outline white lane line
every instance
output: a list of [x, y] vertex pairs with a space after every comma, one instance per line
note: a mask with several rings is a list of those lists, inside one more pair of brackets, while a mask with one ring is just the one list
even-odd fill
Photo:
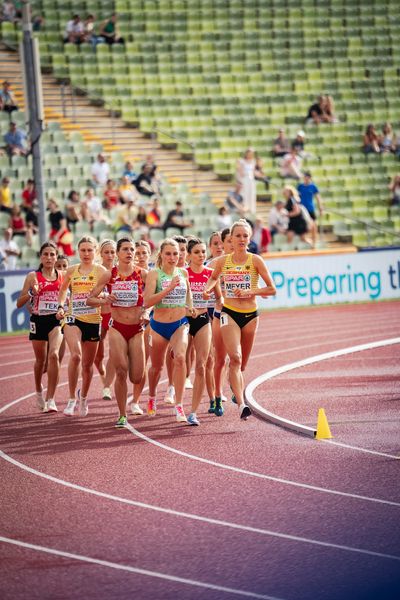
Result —
[[200, 522], [211, 525], [282, 539], [288, 541], [307, 544], [320, 547], [376, 557], [386, 559], [400, 561], [400, 556], [372, 551], [360, 548], [327, 542], [313, 539], [255, 527], [243, 525], [223, 520], [214, 519], [191, 513], [165, 508], [155, 505], [120, 497], [66, 481], [62, 479], [52, 476], [27, 466], [12, 458], [0, 450], [0, 457], [15, 466], [31, 474], [52, 482], [77, 491], [88, 493], [109, 500], [143, 509], [151, 510], [172, 516]]
[[398, 460], [400, 459], [400, 455], [394, 455], [381, 452], [363, 448], [358, 446], [354, 446], [349, 444], [344, 443], [329, 439], [325, 440], [319, 440], [331, 444], [329, 445], [333, 445], [353, 450], [359, 451], [370, 454], [387, 458]]
[[74, 553], [66, 552], [43, 546], [29, 543], [14, 539], [0, 536], [0, 542], [7, 543], [24, 548], [41, 552], [52, 555], [109, 568], [167, 581], [211, 590], [243, 597], [255, 598], [263, 600], [284, 600], [274, 596], [259, 594], [254, 592], [221, 586], [206, 582], [184, 578], [155, 571], [151, 571], [144, 569], [127, 565], [94, 558]]
[[[223, 469], [265, 480], [302, 489], [307, 489], [321, 493], [370, 502], [389, 506], [400, 507], [400, 502], [398, 502], [341, 491], [307, 484], [247, 470], [206, 459], [199, 456], [187, 453], [161, 443], [148, 437], [134, 428], [128, 423], [127, 428], [136, 436], [148, 442], [165, 450], [193, 460], [214, 466]], [[13, 401], [7, 405], [0, 408], [0, 415], [10, 407], [30, 397], [34, 396], [34, 392]], [[13, 463], [13, 459], [0, 450], [0, 457]], [[27, 470], [30, 469], [22, 463], [15, 461], [15, 465]], [[38, 476], [51, 477], [39, 472], [35, 472]], [[57, 386], [59, 387], [68, 385], [68, 382], [63, 382]], [[98, 377], [97, 373], [94, 377]]]

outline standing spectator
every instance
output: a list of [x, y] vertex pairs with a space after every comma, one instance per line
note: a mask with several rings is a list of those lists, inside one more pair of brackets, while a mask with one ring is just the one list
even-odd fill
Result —
[[242, 158], [237, 161], [236, 180], [242, 184], [242, 194], [244, 199], [244, 203], [247, 208], [252, 214], [256, 214], [256, 190], [255, 175], [256, 161], [254, 152], [252, 148], [248, 148], [245, 152]]
[[110, 170], [109, 166], [103, 153], [99, 153], [95, 162], [93, 163], [91, 171], [92, 177], [92, 183], [93, 187], [100, 187], [104, 188], [109, 178], [109, 174]]
[[237, 181], [234, 190], [228, 191], [227, 197], [225, 201], [225, 205], [230, 213], [236, 213], [239, 217], [243, 218], [248, 209], [244, 202], [244, 198], [242, 194], [242, 183]]
[[146, 163], [142, 167], [141, 172], [134, 182], [136, 188], [140, 195], [148, 197], [158, 196], [160, 193], [159, 185], [156, 176], [156, 167], [150, 164]]
[[283, 157], [290, 152], [290, 142], [285, 134], [285, 129], [281, 128], [278, 133], [278, 137], [274, 141], [272, 153], [275, 158]]
[[321, 124], [324, 120], [324, 96], [320, 95], [315, 103], [311, 105], [307, 114], [306, 118], [306, 122], [308, 123]]
[[258, 254], [268, 252], [268, 245], [271, 243], [272, 239], [270, 231], [264, 226], [262, 217], [257, 217], [252, 228], [252, 236], [251, 240], [256, 244]]
[[300, 199], [297, 190], [292, 186], [285, 186], [283, 190], [283, 194], [286, 200], [285, 208], [289, 217], [287, 236], [288, 243], [292, 243], [295, 233], [299, 236], [301, 240], [311, 245], [311, 242], [306, 237], [308, 229], [308, 224], [300, 205]]
[[303, 183], [299, 184], [298, 189], [301, 204], [305, 207], [309, 214], [312, 221], [310, 230], [313, 244], [315, 247], [318, 228], [317, 223], [317, 217], [314, 204], [314, 197], [317, 201], [319, 213], [321, 216], [323, 211], [322, 203], [318, 187], [314, 183], [310, 172], [304, 172], [304, 179]]
[[392, 179], [392, 180], [388, 187], [391, 193], [391, 205], [394, 206], [400, 206], [400, 175], [395, 175]]
[[127, 161], [124, 166], [124, 170], [123, 171], [122, 176], [128, 176], [131, 182], [134, 182], [138, 176], [134, 169], [132, 162], [128, 161]]
[[8, 81], [4, 81], [2, 90], [0, 92], [0, 110], [10, 113], [14, 111], [18, 110], [18, 106], [13, 94], [10, 89], [10, 84]]
[[112, 179], [108, 179], [106, 183], [106, 188], [104, 192], [104, 206], [106, 210], [110, 210], [119, 204], [120, 200], [120, 193], [116, 186], [116, 182]]
[[220, 230], [231, 227], [233, 223], [232, 215], [227, 210], [226, 206], [221, 206], [218, 210], [218, 215], [216, 221], [216, 229]]
[[4, 230], [3, 237], [0, 241], [0, 252], [6, 256], [3, 266], [4, 269], [11, 271], [16, 270], [17, 264], [17, 258], [21, 256], [21, 251], [16, 243], [12, 240], [13, 234], [11, 227]]
[[380, 149], [379, 138], [377, 133], [373, 124], [369, 124], [366, 129], [365, 133], [363, 137], [363, 150], [365, 154], [374, 153], [380, 153]]
[[79, 191], [71, 190], [68, 195], [66, 204], [65, 205], [65, 210], [67, 222], [69, 229], [75, 232], [76, 228], [76, 223], [80, 221], [81, 217], [81, 201]]
[[28, 151], [26, 143], [27, 137], [26, 133], [21, 129], [17, 128], [17, 126], [14, 122], [10, 122], [9, 130], [4, 136], [4, 140], [6, 144], [6, 150], [9, 156], [17, 155], [24, 156], [28, 155]]
[[133, 184], [128, 176], [123, 176], [121, 179], [121, 184], [118, 189], [120, 197], [120, 202], [125, 203], [132, 200], [135, 204], [138, 199], [138, 195], [137, 190]]
[[171, 210], [168, 214], [165, 222], [163, 228], [167, 236], [167, 230], [172, 227], [180, 229], [182, 236], [185, 229], [193, 226], [193, 222], [185, 221], [184, 214], [182, 208], [182, 201], [176, 201], [175, 205], [175, 209]]
[[101, 24], [99, 32], [99, 36], [104, 39], [106, 43], [111, 45], [115, 43], [124, 44], [124, 40], [119, 34], [117, 26], [117, 17], [116, 13], [113, 13], [110, 18], [107, 19]]
[[67, 256], [72, 256], [74, 252], [72, 245], [73, 237], [67, 226], [67, 221], [65, 216], [59, 208], [58, 204], [55, 199], [50, 199], [48, 203], [49, 215], [49, 220], [51, 228], [49, 238], [55, 242], [61, 254], [65, 254]]
[[302, 161], [295, 147], [291, 147], [290, 153], [286, 154], [282, 160], [280, 167], [281, 167], [281, 176], [285, 178], [292, 178], [300, 180], [302, 176], [301, 165], [302, 167]]
[[10, 181], [8, 177], [3, 177], [0, 188], [0, 212], [4, 212], [11, 213], [12, 201], [12, 196], [10, 186]]
[[396, 150], [396, 146], [395, 135], [392, 128], [391, 124], [387, 121], [383, 126], [382, 133], [379, 137], [379, 141], [380, 149], [382, 153], [395, 152]]
[[84, 26], [79, 15], [75, 14], [69, 22], [68, 20], [66, 27], [64, 35], [64, 43], [71, 43], [80, 44], [85, 41], [85, 31]]
[[288, 227], [288, 223], [289, 219], [287, 213], [285, 209], [285, 203], [281, 200], [277, 200], [274, 206], [270, 210], [268, 219], [269, 229], [272, 239], [276, 233], [286, 235]]

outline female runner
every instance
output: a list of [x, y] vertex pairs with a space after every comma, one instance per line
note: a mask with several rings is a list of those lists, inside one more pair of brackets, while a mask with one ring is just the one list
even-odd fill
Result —
[[[196, 317], [189, 317], [189, 344], [193, 343], [195, 352], [195, 377], [193, 386], [191, 414], [187, 417], [189, 425], [200, 425], [196, 413], [201, 401], [205, 386], [206, 366], [207, 361], [210, 354], [211, 340], [211, 330], [210, 317], [208, 311], [208, 301], [203, 298], [203, 293], [207, 282], [213, 271], [203, 265], [206, 257], [206, 245], [198, 238], [189, 239], [188, 246], [188, 256], [190, 265], [187, 270], [190, 288], [193, 300], [193, 306], [196, 310]], [[217, 299], [220, 300], [221, 293], [218, 281], [214, 289], [217, 295]]]
[[185, 382], [185, 361], [188, 342], [188, 325], [187, 312], [192, 316], [196, 316], [192, 304], [192, 298], [185, 270], [177, 267], [179, 256], [179, 245], [173, 239], [167, 238], [161, 244], [156, 263], [156, 269], [148, 273], [145, 292], [145, 307], [154, 306], [154, 315], [150, 321], [150, 347], [151, 367], [149, 371], [149, 397], [147, 411], [149, 415], [156, 415], [156, 389], [164, 362], [167, 349], [170, 344], [174, 355], [173, 382], [176, 400], [175, 411], [177, 422], [187, 422], [182, 404]]
[[[60, 321], [57, 317], [58, 297], [62, 281], [63, 272], [55, 270], [55, 266], [57, 259], [57, 245], [49, 240], [40, 247], [40, 264], [38, 270], [30, 272], [27, 276], [17, 302], [17, 307], [20, 308], [29, 302], [32, 302], [32, 311], [30, 319], [30, 333], [29, 338], [32, 342], [35, 357], [34, 374], [37, 407], [43, 412], [57, 412], [57, 407], [54, 400], [54, 396], [59, 376], [59, 351], [62, 339]], [[47, 359], [48, 363], [47, 373], [48, 381], [46, 399], [43, 398], [42, 383], [42, 378]]]
[[[143, 291], [147, 272], [134, 264], [135, 252], [134, 242], [130, 238], [124, 237], [117, 241], [117, 255], [118, 263], [111, 271], [106, 271], [99, 280], [89, 296], [88, 301], [89, 306], [111, 306], [111, 323], [109, 333], [110, 352], [116, 376], [115, 383], [115, 393], [119, 410], [119, 417], [114, 427], [123, 428], [127, 423], [126, 407], [127, 403], [127, 379], [128, 371], [131, 383], [139, 383], [143, 376], [144, 369], [143, 312]], [[106, 285], [109, 293], [104, 297], [103, 290]]]
[[[217, 259], [213, 272], [205, 287], [205, 298], [209, 297], [208, 293], [215, 285], [221, 275], [224, 283], [224, 303], [221, 310], [220, 325], [221, 336], [230, 360], [229, 367], [229, 377], [231, 388], [238, 404], [240, 417], [245, 420], [251, 413], [250, 409], [244, 404], [244, 386], [243, 373], [247, 365], [254, 342], [258, 321], [258, 314], [256, 300], [256, 295], [271, 296], [276, 294], [276, 289], [270, 274], [261, 257], [247, 252], [247, 247], [251, 237], [251, 229], [247, 221], [241, 220], [233, 224], [231, 232], [232, 253]], [[260, 276], [267, 286], [259, 288], [258, 282]]]
[[[78, 242], [78, 248], [80, 263], [70, 267], [67, 271], [60, 290], [57, 317], [63, 319], [63, 331], [70, 353], [68, 368], [69, 400], [64, 411], [64, 415], [73, 416], [77, 401], [75, 397], [80, 368], [82, 365], [82, 387], [78, 390], [79, 408], [80, 416], [86, 416], [88, 412], [87, 396], [93, 374], [93, 364], [95, 359], [100, 338], [101, 322], [100, 309], [88, 306], [86, 301], [90, 293], [97, 283], [99, 278], [106, 270], [100, 265], [95, 265], [95, 258], [97, 247], [97, 241], [90, 236], [85, 236]], [[66, 314], [64, 307], [68, 289], [70, 289], [70, 296], [69, 307]]]

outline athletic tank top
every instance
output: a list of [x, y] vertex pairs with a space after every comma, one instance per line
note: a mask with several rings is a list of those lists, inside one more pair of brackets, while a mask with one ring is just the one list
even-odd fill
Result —
[[243, 290], [252, 290], [257, 289], [259, 276], [258, 273], [253, 264], [253, 255], [248, 252], [246, 262], [243, 264], [235, 264], [232, 259], [232, 254], [227, 254], [221, 274], [224, 284], [224, 298], [235, 298], [234, 291], [235, 289], [239, 288]]
[[58, 313], [57, 312], [58, 308], [58, 299], [60, 287], [61, 287], [62, 279], [61, 273], [56, 271], [57, 277], [55, 280], [51, 281], [46, 279], [41, 271], [36, 271], [36, 277], [39, 289], [39, 293], [33, 297], [33, 302], [32, 313], [40, 316]]
[[143, 295], [144, 283], [140, 271], [134, 271], [128, 276], [124, 276], [119, 273], [118, 267], [114, 266], [111, 272], [112, 275], [110, 281], [107, 286], [108, 291], [114, 295], [118, 300], [111, 305], [114, 307], [131, 308], [129, 307], [143, 306]]
[[156, 268], [157, 274], [156, 293], [162, 291], [169, 286], [173, 278], [178, 275], [180, 279], [179, 285], [169, 292], [154, 308], [169, 308], [184, 307], [186, 304], [186, 299], [187, 289], [186, 278], [182, 269], [176, 268], [171, 275], [167, 274], [159, 268]]
[[205, 267], [201, 273], [196, 273], [189, 267], [187, 270], [189, 283], [192, 295], [193, 303], [193, 307], [197, 309], [204, 309], [215, 306], [215, 295], [208, 300], [203, 298], [203, 294], [205, 286], [213, 271], [209, 268]]
[[79, 320], [88, 323], [101, 323], [101, 307], [87, 307], [86, 300], [90, 293], [97, 284], [98, 277], [97, 268], [96, 266], [93, 267], [91, 272], [86, 275], [81, 274], [79, 271], [79, 265], [76, 265], [71, 278], [70, 285], [71, 293], [67, 317], [73, 316]]

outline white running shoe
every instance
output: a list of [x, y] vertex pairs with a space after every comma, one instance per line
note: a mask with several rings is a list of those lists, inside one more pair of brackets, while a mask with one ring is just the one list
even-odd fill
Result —
[[87, 416], [88, 412], [88, 405], [87, 398], [81, 398], [80, 392], [80, 388], [77, 393], [79, 401], [79, 414], [82, 418], [83, 417]]
[[176, 417], [176, 421], [179, 423], [186, 423], [187, 421], [182, 405], [176, 405], [175, 410]]
[[76, 400], [74, 399], [70, 399], [68, 402], [67, 407], [64, 409], [63, 413], [68, 416], [73, 416], [76, 404]]
[[102, 392], [102, 396], [103, 400], [112, 400], [112, 393], [111, 388], [107, 387], [104, 387]]
[[137, 403], [132, 402], [130, 405], [132, 415], [143, 415], [143, 411], [139, 404]]
[[250, 415], [251, 417], [251, 411], [249, 407], [243, 403], [238, 407], [239, 409], [240, 418], [243, 420], [247, 420]]
[[193, 387], [193, 385], [189, 377], [187, 377], [185, 381], [185, 389], [192, 389]]
[[175, 389], [173, 385], [169, 385], [171, 386], [168, 386], [166, 394], [164, 400], [165, 403], [168, 404], [172, 405], [175, 404]]
[[46, 406], [46, 404], [42, 394], [42, 392], [36, 392], [36, 404], [39, 410], [43, 412], [45, 412]]
[[221, 401], [223, 402], [227, 402], [228, 398], [226, 396], [222, 394], [221, 397]]
[[47, 402], [47, 408], [46, 412], [58, 412], [57, 406], [56, 405], [54, 399], [49, 399]]

